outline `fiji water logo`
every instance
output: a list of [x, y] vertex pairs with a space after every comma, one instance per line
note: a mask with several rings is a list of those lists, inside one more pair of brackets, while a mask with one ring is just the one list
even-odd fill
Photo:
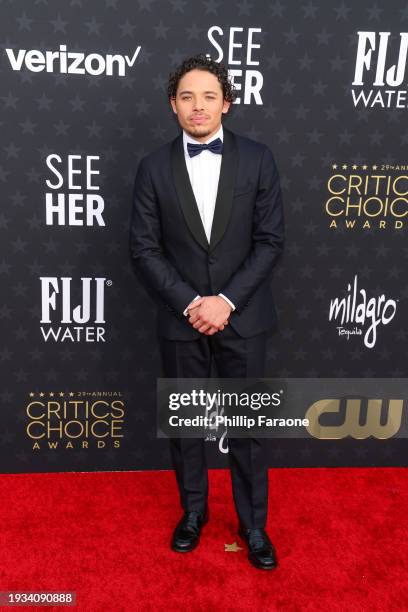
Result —
[[[106, 342], [105, 333], [105, 287], [112, 287], [112, 281], [102, 277], [94, 278], [81, 276], [80, 283], [76, 282], [74, 288], [71, 283], [72, 277], [40, 277], [41, 285], [41, 332], [45, 342]], [[73, 306], [74, 293], [79, 301], [77, 305]]]
[[396, 313], [397, 307], [397, 300], [388, 298], [383, 294], [376, 297], [367, 298], [367, 292], [363, 289], [358, 289], [358, 278], [355, 274], [353, 285], [347, 284], [347, 294], [345, 297], [332, 299], [330, 303], [329, 316], [329, 321], [333, 321], [339, 323], [337, 327], [339, 336], [344, 336], [349, 340], [351, 335], [363, 336], [364, 345], [368, 348], [374, 348], [377, 338], [377, 332], [380, 325], [387, 325], [392, 321]]

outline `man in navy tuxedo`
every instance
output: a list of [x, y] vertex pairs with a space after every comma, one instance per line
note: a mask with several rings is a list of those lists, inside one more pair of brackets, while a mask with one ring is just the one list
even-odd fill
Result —
[[[266, 357], [266, 333], [276, 325], [276, 314], [270, 282], [272, 270], [283, 249], [284, 237], [283, 209], [278, 172], [272, 153], [267, 146], [233, 132], [222, 124], [221, 119], [236, 97], [225, 66], [199, 54], [184, 61], [170, 77], [168, 88], [169, 101], [182, 129], [176, 138], [143, 158], [139, 165], [135, 181], [130, 236], [130, 253], [135, 270], [155, 298], [158, 306], [158, 333], [164, 376], [172, 378], [208, 378], [213, 357], [219, 378], [264, 377]], [[257, 568], [270, 569], [277, 565], [276, 551], [265, 530], [268, 498], [268, 477], [265, 439], [228, 439], [233, 496], [239, 522], [238, 532], [248, 546], [250, 560]], [[170, 446], [184, 514], [175, 529], [172, 540], [173, 551], [189, 552], [198, 545], [203, 525], [208, 521], [208, 480], [203, 439], [170, 439]]]

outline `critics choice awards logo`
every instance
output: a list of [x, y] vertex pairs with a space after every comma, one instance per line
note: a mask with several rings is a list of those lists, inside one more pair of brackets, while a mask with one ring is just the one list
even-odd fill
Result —
[[385, 230], [390, 229], [401, 230], [406, 228], [406, 217], [408, 213], [408, 165], [393, 165], [380, 163], [359, 165], [346, 163], [340, 164], [334, 163], [331, 167], [331, 171], [327, 180], [327, 197], [325, 203], [325, 213], [329, 223], [329, 227], [335, 230], [340, 227], [349, 230], [367, 230], [374, 229]]
[[120, 448], [124, 435], [125, 401], [121, 392], [108, 391], [64, 392], [30, 392], [26, 404], [25, 410], [27, 419], [26, 433], [34, 451], [42, 449], [53, 450], [59, 449]]
[[354, 106], [361, 108], [381, 108], [386, 109], [395, 108], [400, 109], [407, 108], [407, 89], [405, 88], [408, 44], [408, 33], [404, 32], [393, 35], [389, 32], [358, 31], [358, 38], [354, 78], [351, 91]]
[[356, 274], [352, 283], [347, 283], [347, 289], [344, 296], [335, 298], [331, 300], [329, 310], [329, 320], [335, 323], [339, 336], [349, 340], [351, 336], [358, 336], [362, 337], [364, 345], [370, 349], [375, 346], [379, 327], [387, 325], [392, 321], [396, 313], [397, 307], [397, 300], [387, 297], [383, 294], [376, 297], [368, 297], [366, 290], [362, 288], [358, 288], [358, 278]]

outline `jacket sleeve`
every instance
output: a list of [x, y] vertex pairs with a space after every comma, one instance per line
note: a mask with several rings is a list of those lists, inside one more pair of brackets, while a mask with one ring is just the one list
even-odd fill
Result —
[[235, 305], [237, 313], [240, 314], [248, 304], [249, 300], [259, 286], [270, 274], [283, 249], [284, 239], [284, 221], [282, 200], [278, 170], [271, 150], [265, 146], [261, 162], [258, 190], [254, 211], [252, 237], [252, 249], [240, 266], [222, 289], [222, 293], [228, 296]]
[[182, 318], [184, 310], [197, 294], [196, 290], [183, 280], [176, 269], [166, 257], [163, 251], [161, 240], [161, 228], [159, 211], [157, 199], [145, 158], [139, 164], [134, 183], [129, 243], [132, 264], [135, 270], [139, 272], [143, 280], [153, 291], [170, 311]]

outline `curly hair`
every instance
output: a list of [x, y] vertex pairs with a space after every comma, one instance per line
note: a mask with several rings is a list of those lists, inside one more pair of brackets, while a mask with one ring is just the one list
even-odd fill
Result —
[[203, 52], [196, 55], [185, 59], [169, 77], [168, 86], [168, 98], [175, 98], [180, 79], [188, 72], [194, 69], [205, 70], [215, 75], [221, 85], [224, 99], [232, 103], [233, 103], [236, 98], [236, 91], [232, 82], [229, 78], [227, 69], [223, 63], [216, 62], [207, 57]]

